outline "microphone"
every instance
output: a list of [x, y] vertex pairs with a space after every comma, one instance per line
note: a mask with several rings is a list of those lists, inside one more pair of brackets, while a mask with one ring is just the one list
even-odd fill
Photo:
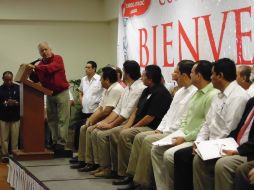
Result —
[[35, 65], [35, 63], [38, 63], [36, 62], [41, 61], [41, 58], [36, 59], [35, 61], [33, 61], [30, 63], [28, 64]]

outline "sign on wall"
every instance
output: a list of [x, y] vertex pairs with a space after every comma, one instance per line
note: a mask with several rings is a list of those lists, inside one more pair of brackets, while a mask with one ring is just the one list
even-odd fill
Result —
[[213, 61], [223, 57], [228, 57], [234, 60], [238, 64], [254, 64], [254, 0], [248, 0], [240, 1], [238, 0], [122, 0], [119, 16], [118, 37], [118, 65], [121, 67], [124, 61], [128, 59], [137, 60], [142, 68], [149, 64], [156, 64], [162, 68], [164, 75], [168, 75], [180, 60], [186, 59], [197, 60], [205, 59]]

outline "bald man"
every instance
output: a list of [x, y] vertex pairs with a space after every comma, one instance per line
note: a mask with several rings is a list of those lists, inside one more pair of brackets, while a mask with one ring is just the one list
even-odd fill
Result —
[[251, 67], [246, 65], [241, 65], [237, 67], [237, 76], [236, 80], [239, 85], [246, 90], [250, 87], [252, 82], [250, 80], [251, 71]]
[[[30, 77], [33, 81], [42, 83], [41, 84], [45, 87], [53, 91], [53, 96], [47, 96], [47, 114], [48, 124], [52, 134], [52, 138], [53, 144], [55, 148], [62, 148], [66, 145], [68, 134], [70, 104], [69, 103], [69, 91], [68, 93], [69, 84], [66, 77], [63, 59], [60, 55], [55, 55], [52, 51], [47, 42], [43, 42], [38, 45], [38, 49], [41, 56], [42, 57], [39, 63], [35, 65], [28, 65], [34, 69], [34, 71]], [[62, 145], [64, 146], [57, 146]]]

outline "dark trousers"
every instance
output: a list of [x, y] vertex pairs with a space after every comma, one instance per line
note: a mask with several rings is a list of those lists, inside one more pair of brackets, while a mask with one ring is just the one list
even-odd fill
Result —
[[254, 184], [250, 184], [249, 178], [248, 174], [250, 171], [254, 166], [254, 161], [250, 161], [240, 165], [237, 169], [235, 175], [235, 190], [253, 190], [254, 188]]
[[73, 130], [74, 128], [74, 145], [73, 145], [75, 150], [78, 150], [79, 144], [79, 140], [80, 130], [81, 126], [85, 124], [88, 117], [89, 118], [92, 114], [93, 113], [86, 114], [82, 113], [81, 118], [81, 119], [75, 122], [71, 127]]
[[193, 177], [192, 170], [193, 172], [192, 166], [192, 162], [194, 157], [192, 154], [192, 147], [188, 147], [179, 150], [175, 152], [174, 157], [174, 189], [177, 190], [193, 190]]
[[50, 147], [51, 146], [53, 142], [52, 141], [51, 133], [48, 125], [47, 120], [45, 120], [45, 145], [46, 147]]

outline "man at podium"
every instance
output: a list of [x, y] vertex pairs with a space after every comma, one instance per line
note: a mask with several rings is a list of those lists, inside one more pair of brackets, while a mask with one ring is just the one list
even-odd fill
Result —
[[47, 96], [46, 102], [47, 106], [47, 113], [48, 125], [51, 131], [53, 144], [55, 148], [62, 148], [66, 145], [68, 134], [70, 104], [69, 103], [69, 91], [68, 93], [69, 84], [66, 77], [63, 59], [60, 55], [55, 55], [52, 51], [47, 42], [43, 42], [38, 45], [38, 49], [40, 54], [42, 58], [41, 58], [39, 63], [35, 65], [29, 64], [33, 71], [30, 76], [31, 80], [35, 82], [41, 82], [42, 86], [49, 89], [53, 91], [52, 96]]

